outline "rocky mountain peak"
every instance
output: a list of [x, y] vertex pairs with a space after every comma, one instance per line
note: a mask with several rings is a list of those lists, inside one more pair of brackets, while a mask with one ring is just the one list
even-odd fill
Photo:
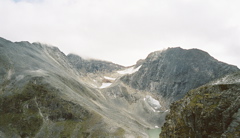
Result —
[[148, 56], [143, 63], [139, 71], [133, 74], [122, 77], [121, 80], [125, 83], [136, 89], [149, 91], [158, 93], [164, 97], [170, 99], [170, 101], [174, 101], [183, 97], [185, 93], [192, 89], [200, 86], [204, 84], [222, 76], [229, 73], [235, 72], [239, 70], [236, 66], [229, 65], [225, 63], [219, 61], [215, 59], [205, 52], [197, 49], [190, 49], [188, 50], [179, 47], [175, 48], [169, 48], [165, 50], [161, 51], [157, 51], [150, 54]]
[[99, 60], [91, 59], [84, 59], [81, 57], [77, 55], [73, 54], [68, 54], [67, 57], [70, 63], [79, 71], [83, 73], [89, 73], [106, 72], [110, 72], [123, 69], [124, 67], [111, 62]]
[[174, 61], [177, 59], [187, 61], [192, 60], [190, 61], [194, 60], [198, 61], [203, 60], [210, 60], [210, 59], [214, 60], [214, 58], [210, 56], [207, 52], [197, 49], [184, 49], [180, 47], [173, 47], [175, 48], [170, 48], [158, 51], [153, 52], [148, 55], [146, 59], [148, 61], [160, 60], [158, 59], [160, 58], [164, 58], [171, 61], [173, 60]]

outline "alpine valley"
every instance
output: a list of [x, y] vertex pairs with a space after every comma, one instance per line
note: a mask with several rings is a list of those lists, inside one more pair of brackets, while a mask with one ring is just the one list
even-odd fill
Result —
[[139, 60], [135, 65], [128, 67], [121, 66], [111, 62], [93, 59], [86, 59], [74, 54], [65, 55], [56, 47], [39, 43], [30, 43], [26, 41], [18, 42], [12, 42], [0, 37], [0, 137], [7, 138], [69, 138], [123, 138], [146, 138], [152, 135], [148, 131], [162, 128], [161, 134], [157, 134], [157, 137], [195, 137], [199, 138], [204, 137], [240, 137], [240, 72], [238, 67], [221, 62], [211, 56], [207, 53], [198, 49], [191, 49], [187, 50], [179, 47], [167, 49], [150, 53], [146, 59]]

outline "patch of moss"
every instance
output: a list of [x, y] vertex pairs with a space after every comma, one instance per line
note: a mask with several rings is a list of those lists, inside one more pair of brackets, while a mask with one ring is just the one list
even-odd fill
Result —
[[91, 137], [95, 138], [100, 137], [105, 138], [106, 137], [110, 137], [109, 133], [107, 133], [107, 132], [100, 129], [98, 130], [94, 130], [91, 135]]
[[113, 137], [120, 138], [124, 136], [125, 132], [125, 130], [121, 128], [117, 128], [117, 129], [114, 133], [110, 133], [105, 130], [100, 128], [101, 129], [94, 130], [94, 132], [92, 132], [91, 137], [104, 137], [102, 138], [107, 137]]
[[216, 106], [217, 108], [218, 104], [211, 104], [213, 105], [205, 106], [204, 105], [205, 109], [204, 107], [204, 112], [211, 112], [216, 109]]
[[102, 118], [99, 114], [95, 113], [93, 113], [91, 117], [92, 118], [90, 118], [87, 120], [83, 122], [83, 127], [84, 125], [86, 129], [89, 128], [90, 128], [96, 124], [101, 122]]
[[203, 108], [203, 104], [199, 103], [197, 103], [194, 105], [198, 108]]
[[203, 107], [202, 103], [199, 102], [203, 99], [203, 96], [201, 95], [195, 95], [192, 97], [191, 98], [190, 102], [187, 106], [188, 109], [191, 109], [197, 106], [198, 107], [203, 108]]
[[232, 138], [239, 137], [240, 135], [240, 124], [234, 129], [237, 131], [231, 132], [226, 133], [226, 136], [230, 138]]
[[8, 128], [10, 132], [18, 134], [22, 137], [31, 137], [35, 136], [35, 135], [38, 131], [39, 130], [41, 125], [42, 125], [43, 121], [41, 117], [38, 113], [34, 113], [29, 115], [30, 114], [18, 113], [2, 113], [1, 115], [0, 122], [0, 126], [3, 127]]
[[14, 133], [21, 136], [22, 137], [33, 137], [38, 132], [41, 127], [43, 123], [43, 118], [39, 111], [38, 102], [37, 104], [36, 97], [37, 97], [41, 95], [46, 95], [48, 92], [44, 85], [37, 85], [33, 83], [33, 81], [28, 82], [23, 88], [13, 89], [12, 90], [12, 94], [4, 97], [0, 97], [0, 126], [7, 129], [10, 133]]
[[71, 135], [75, 129], [75, 128], [78, 123], [79, 122], [77, 122], [70, 120], [66, 120], [68, 121], [56, 122], [57, 127], [58, 126], [62, 126], [65, 128], [61, 131], [60, 135], [62, 138], [66, 138], [71, 137]]
[[218, 85], [221, 91], [228, 90], [229, 88], [227, 84], [222, 84]]
[[112, 134], [115, 136], [123, 136], [125, 134], [125, 130], [121, 128], [119, 128]]

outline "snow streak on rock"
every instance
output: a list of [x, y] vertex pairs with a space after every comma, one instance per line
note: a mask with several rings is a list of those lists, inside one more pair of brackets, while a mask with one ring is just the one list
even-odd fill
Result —
[[132, 74], [138, 71], [141, 67], [140, 65], [139, 67], [138, 67], [134, 69], [134, 67], [131, 67], [121, 71], [116, 71], [120, 74]]
[[116, 80], [116, 78], [112, 78], [110, 77], [104, 76], [104, 78], [110, 80], [114, 80], [112, 81]]
[[101, 87], [98, 88], [105, 88], [109, 87], [112, 83], [102, 83]]
[[146, 101], [151, 107], [154, 112], [161, 112], [157, 110], [160, 110], [161, 106], [158, 100], [155, 99], [151, 96], [147, 95], [145, 99], [144, 97], [144, 101]]

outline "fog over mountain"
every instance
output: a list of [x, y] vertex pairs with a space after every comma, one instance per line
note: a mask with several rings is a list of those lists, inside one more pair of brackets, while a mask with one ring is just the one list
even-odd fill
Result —
[[[176, 133], [172, 128], [175, 124], [181, 122], [180, 126], [186, 126], [187, 136], [205, 136], [205, 134], [230, 136], [229, 134], [234, 132], [234, 136], [239, 136], [239, 120], [237, 111], [240, 108], [238, 104], [230, 104], [229, 101], [238, 101], [239, 97], [238, 90], [238, 67], [221, 62], [209, 55], [208, 53], [198, 49], [185, 49], [178, 47], [165, 49], [160, 51], [156, 51], [149, 54], [146, 59], [139, 60], [135, 65], [126, 67], [111, 62], [94, 59], [86, 59], [74, 54], [64, 55], [57, 47], [40, 43], [31, 43], [27, 41], [16, 42], [15, 43], [0, 37], [0, 137], [7, 137], [85, 137], [89, 138], [94, 137], [124, 137], [129, 138], [138, 137], [145, 138], [151, 136], [151, 130], [157, 130], [157, 138], [160, 132], [160, 129], [164, 124], [162, 136], [182, 135], [181, 131]], [[217, 118], [225, 120], [220, 125], [224, 129], [217, 129], [217, 125], [211, 125], [217, 121], [214, 118], [220, 107], [225, 114]], [[185, 110], [178, 110], [186, 105], [193, 109], [185, 115]], [[206, 127], [212, 127], [213, 131], [198, 131], [202, 127]], [[170, 117], [177, 118], [176, 122], [171, 124]], [[211, 94], [220, 100], [211, 102], [212, 98]], [[175, 102], [181, 102], [186, 100], [180, 108]], [[178, 111], [183, 112], [183, 114], [175, 116]], [[188, 120], [189, 115], [197, 118]], [[201, 92], [208, 97], [203, 99]], [[212, 109], [205, 109], [206, 104]], [[201, 115], [207, 110], [206, 116]], [[194, 121], [201, 122], [198, 126]], [[167, 114], [167, 122], [164, 121]], [[210, 122], [207, 125], [204, 121]], [[230, 96], [225, 100], [223, 98]]]
[[139, 59], [145, 58], [151, 52], [166, 48], [179, 46], [185, 49], [197, 48], [206, 51], [219, 60], [240, 67], [238, 50], [240, 52], [240, 15], [239, 17], [240, 9], [240, 1], [236, 0], [227, 1], [225, 0], [196, 0], [192, 1], [188, 0], [173, 0], [169, 1], [163, 0], [123, 0], [119, 1], [105, 0], [94, 0], [90, 1], [86, 0], [0, 0], [0, 15], [1, 19], [0, 26], [0, 36], [7, 38], [12, 41], [21, 41], [38, 42], [55, 45], [66, 54], [72, 53], [86, 57], [111, 61], [115, 63], [127, 66], [133, 65]]

